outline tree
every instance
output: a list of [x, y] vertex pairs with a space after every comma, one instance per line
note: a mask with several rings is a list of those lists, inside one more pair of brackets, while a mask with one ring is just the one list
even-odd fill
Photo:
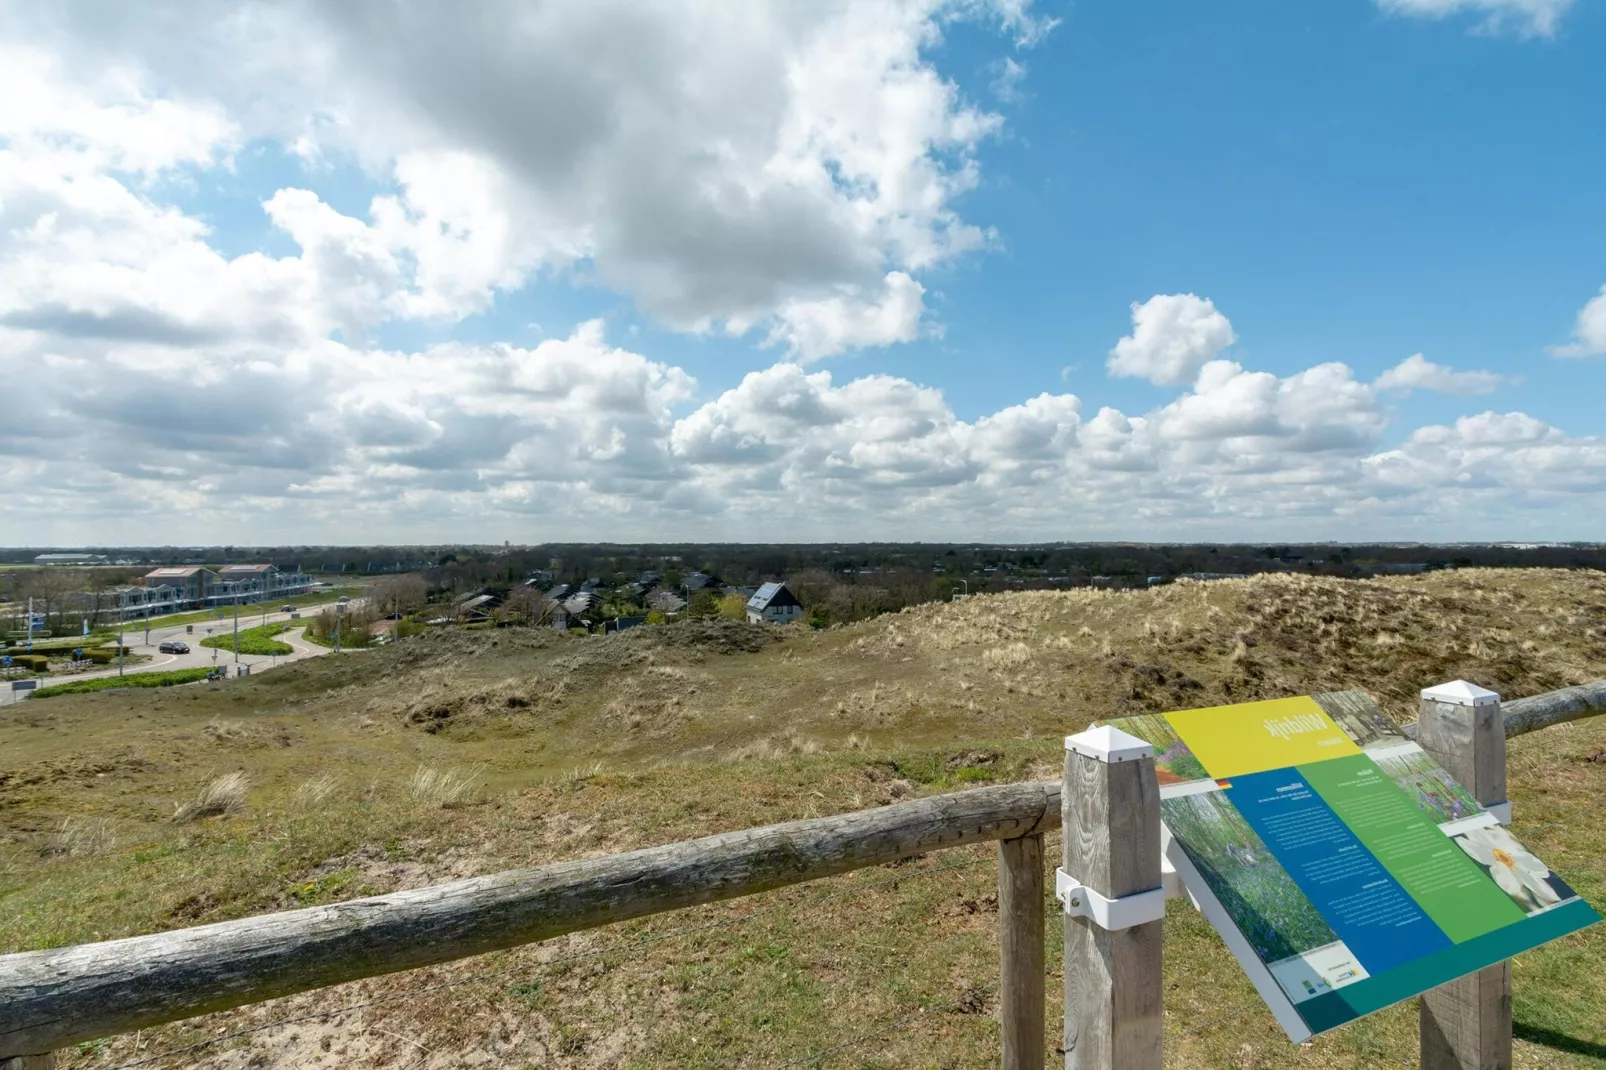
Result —
[[711, 619], [719, 616], [719, 607], [715, 594], [705, 588], [694, 592], [686, 611], [686, 615], [693, 619]]
[[720, 598], [717, 603], [717, 613], [723, 619], [737, 621], [742, 621], [746, 619], [746, 609], [747, 601], [738, 593], [733, 592]]
[[374, 584], [371, 600], [385, 615], [392, 612], [404, 615], [423, 607], [427, 603], [428, 587], [423, 578], [415, 574], [382, 578]]
[[551, 623], [555, 612], [557, 603], [534, 588], [521, 586], [513, 590], [499, 611], [500, 619], [523, 622], [533, 627], [545, 626]]

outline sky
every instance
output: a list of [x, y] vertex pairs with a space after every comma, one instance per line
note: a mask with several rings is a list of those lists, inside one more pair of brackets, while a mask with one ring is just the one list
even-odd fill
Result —
[[420, 0], [0, 3], [0, 543], [11, 545], [905, 540], [1414, 541], [1606, 539], [1606, 63], [1604, 0], [829, 0], [486, 0], [467, 6]]

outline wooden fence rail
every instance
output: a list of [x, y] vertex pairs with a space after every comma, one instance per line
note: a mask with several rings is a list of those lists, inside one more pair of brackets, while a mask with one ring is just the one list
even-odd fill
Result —
[[[1041, 959], [1026, 948], [1034, 924], [1027, 901], [1038, 894], [1028, 872], [1042, 856], [1040, 836], [1061, 826], [1061, 780], [981, 788], [841, 815], [796, 821], [598, 858], [500, 873], [404, 892], [118, 940], [0, 956], [0, 1069], [72, 1044], [341, 983], [473, 956], [648, 915], [745, 896], [944, 849], [993, 840], [1005, 841], [1002, 859], [1006, 973], [1041, 972]], [[1606, 680], [1507, 704], [1504, 725], [1508, 736], [1606, 711]], [[1041, 978], [1037, 979], [1036, 1016], [1016, 991], [1005, 997], [1006, 1010], [1017, 1024], [1005, 1044], [1034, 1057], [1041, 1048], [1029, 1038], [1034, 1027], [1041, 1036]]]

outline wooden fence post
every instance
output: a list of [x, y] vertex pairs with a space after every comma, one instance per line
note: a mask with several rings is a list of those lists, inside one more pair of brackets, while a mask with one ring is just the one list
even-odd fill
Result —
[[[1512, 1008], [1510, 963], [1506, 960], [1426, 992], [1420, 999], [1420, 1064], [1423, 1070], [1508, 1070], [1512, 1065]], [[1485, 807], [1507, 803], [1506, 742], [1499, 695], [1461, 680], [1422, 690], [1417, 742]]]
[[1043, 1070], [1045, 1055], [1045, 1003], [1043, 835], [1037, 834], [998, 841], [999, 919], [1001, 966], [1000, 1012], [1002, 1032], [1002, 1065], [1005, 1070]]
[[[1068, 877], [1105, 899], [1117, 899], [1161, 888], [1161, 822], [1152, 746], [1110, 727], [1102, 727], [1067, 738], [1062, 800], [1063, 868]], [[1162, 922], [1157, 920], [1111, 931], [1090, 918], [1067, 914], [1063, 917], [1065, 1004], [1064, 1041], [1066, 1070], [1161, 1070], [1163, 1029], [1161, 962]]]

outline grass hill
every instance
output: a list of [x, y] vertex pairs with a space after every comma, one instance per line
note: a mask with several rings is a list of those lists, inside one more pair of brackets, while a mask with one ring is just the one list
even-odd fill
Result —
[[[1058, 775], [1062, 736], [1098, 718], [1352, 687], [1369, 689], [1393, 717], [1414, 720], [1416, 689], [1461, 676], [1514, 697], [1606, 677], [1606, 575], [1582, 572], [1469, 570], [1363, 581], [1271, 576], [1132, 592], [1017, 593], [926, 606], [827, 632], [692, 622], [587, 640], [529, 630], [434, 634], [380, 649], [315, 659], [227, 683], [34, 700], [0, 709], [0, 952], [156, 931], [861, 807], [978, 784]], [[360, 983], [83, 1048], [66, 1065], [99, 1068], [288, 1014], [346, 1006], [453, 980], [461, 986], [239, 1038], [161, 1065], [381, 1067], [775, 1065], [930, 1008], [896, 1030], [813, 1065], [986, 1066], [996, 1063], [996, 911], [990, 850], [977, 848], [412, 974]], [[1371, 1067], [1414, 1057], [1415, 1009], [1398, 1007], [1299, 1048], [1289, 1047], [1218, 939], [1189, 908], [1173, 903], [1166, 930], [1168, 1057], [1175, 1066]], [[1605, 837], [1589, 823], [1564, 820], [1606, 793], [1606, 718], [1513, 740], [1510, 767], [1518, 834], [1598, 906], [1606, 902]], [[1515, 985], [1521, 1066], [1606, 1065], [1606, 935], [1588, 931], [1518, 960]]]

